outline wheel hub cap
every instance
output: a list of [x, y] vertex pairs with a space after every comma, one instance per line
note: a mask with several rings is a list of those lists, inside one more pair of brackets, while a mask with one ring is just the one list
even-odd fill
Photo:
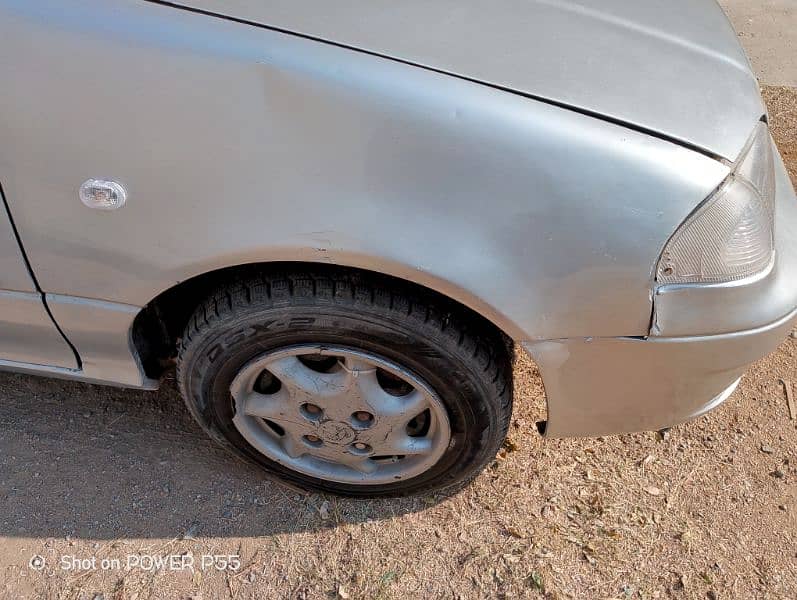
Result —
[[357, 435], [353, 429], [345, 423], [332, 421], [326, 421], [319, 426], [317, 436], [323, 441], [327, 443], [338, 445], [350, 444], [356, 439]]
[[[378, 356], [349, 348], [308, 345], [266, 353], [244, 366], [232, 382], [230, 390], [235, 407], [234, 425], [253, 447], [270, 459], [309, 476], [335, 482], [361, 484], [382, 484], [412, 478], [431, 468], [447, 450], [451, 435], [447, 411], [433, 390], [421, 379], [400, 366]], [[265, 373], [266, 389], [260, 383]]]

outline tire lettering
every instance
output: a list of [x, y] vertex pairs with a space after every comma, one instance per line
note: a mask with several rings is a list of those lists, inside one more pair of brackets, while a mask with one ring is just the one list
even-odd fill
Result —
[[256, 332], [266, 332], [278, 321], [274, 320], [270, 320], [272, 321], [268, 321], [261, 323], [255, 324], [251, 327]]
[[207, 354], [209, 362], [215, 362], [216, 359], [221, 352], [223, 348], [221, 344], [217, 344], [210, 349]]
[[315, 323], [316, 319], [311, 317], [298, 317], [290, 320], [288, 324], [290, 328], [305, 326], [311, 325]]

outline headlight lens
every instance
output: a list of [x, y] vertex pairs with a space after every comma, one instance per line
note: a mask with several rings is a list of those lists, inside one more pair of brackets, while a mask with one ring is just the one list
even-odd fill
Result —
[[775, 191], [774, 158], [767, 124], [760, 123], [733, 171], [716, 193], [699, 206], [679, 228], [666, 245], [659, 262], [656, 280], [660, 284], [699, 283], [720, 283], [739, 280], [760, 273], [770, 265], [774, 254], [774, 201]]

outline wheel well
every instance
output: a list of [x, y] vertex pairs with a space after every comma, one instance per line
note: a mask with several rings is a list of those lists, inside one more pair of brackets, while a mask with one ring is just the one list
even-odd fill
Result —
[[505, 332], [483, 316], [459, 302], [432, 289], [409, 281], [372, 271], [344, 266], [297, 262], [277, 262], [240, 265], [219, 269], [190, 278], [161, 293], [144, 307], [135, 318], [132, 331], [133, 342], [147, 377], [158, 378], [169, 368], [176, 358], [178, 342], [191, 316], [202, 301], [220, 287], [240, 279], [288, 271], [296, 272], [304, 269], [315, 274], [344, 273], [379, 279], [393, 285], [412, 288], [429, 296], [442, 305], [447, 305], [457, 309], [473, 323], [492, 331], [503, 340], [512, 356], [512, 340]]

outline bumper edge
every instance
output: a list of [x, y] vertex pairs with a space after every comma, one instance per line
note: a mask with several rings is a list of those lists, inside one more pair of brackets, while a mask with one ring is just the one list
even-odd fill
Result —
[[630, 338], [582, 338], [528, 342], [523, 344], [539, 367], [547, 395], [548, 418], [545, 430], [546, 437], [584, 437], [657, 430], [688, 421], [716, 407], [732, 393], [732, 388], [751, 364], [774, 350], [790, 331], [797, 316], [797, 309], [770, 325], [750, 330], [710, 336]]

